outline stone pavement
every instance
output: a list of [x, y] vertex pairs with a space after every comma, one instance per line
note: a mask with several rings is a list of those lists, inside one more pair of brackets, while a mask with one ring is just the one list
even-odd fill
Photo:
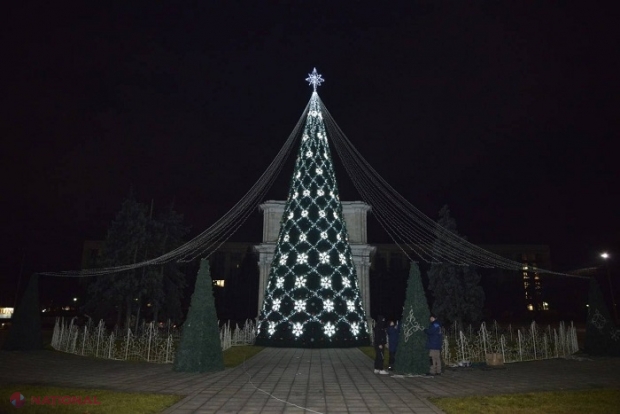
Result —
[[445, 370], [440, 377], [402, 377], [373, 374], [373, 361], [357, 349], [290, 349], [268, 348], [237, 367], [216, 373], [194, 374], [173, 372], [170, 365], [114, 361], [83, 357], [51, 351], [17, 352], [0, 351], [0, 383], [41, 383], [50, 385], [101, 388], [135, 392], [147, 392], [179, 394], [188, 396], [164, 412], [169, 413], [435, 413], [442, 412], [428, 401], [428, 397], [477, 395], [520, 392], [611, 387], [620, 387], [620, 358], [562, 359], [507, 364], [504, 368], [488, 369], [461, 368]]

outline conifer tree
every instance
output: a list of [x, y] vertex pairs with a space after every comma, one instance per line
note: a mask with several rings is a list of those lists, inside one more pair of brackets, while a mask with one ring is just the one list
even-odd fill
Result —
[[195, 289], [191, 299], [191, 305], [185, 323], [183, 324], [181, 340], [174, 363], [174, 370], [182, 372], [210, 372], [224, 370], [224, 365], [217, 317], [212, 289], [212, 280], [210, 276], [208, 259], [202, 259], [195, 284]]
[[615, 325], [608, 310], [605, 300], [596, 279], [592, 278], [590, 281], [588, 312], [586, 329], [585, 352], [592, 355], [616, 356], [620, 356], [620, 330]]
[[308, 79], [315, 87], [310, 101], [305, 125], [286, 204], [259, 320], [256, 345], [295, 347], [350, 347], [368, 344], [369, 340], [364, 311], [361, 305], [356, 272], [350, 248], [324, 122], [322, 104], [316, 92], [316, 87], [322, 80], [315, 70]]
[[[433, 263], [428, 273], [429, 279], [429, 289], [433, 294], [434, 299], [432, 309], [442, 323], [454, 323], [461, 324], [467, 322], [476, 322], [481, 318], [484, 301], [484, 292], [480, 284], [480, 274], [471, 266], [464, 266], [447, 263]], [[444, 242], [448, 232], [458, 236], [456, 222], [451, 216], [447, 205], [440, 210], [435, 244], [433, 248], [437, 251], [451, 248]]]
[[21, 300], [12, 318], [12, 324], [2, 348], [6, 350], [36, 350], [42, 348], [41, 325], [40, 309], [39, 302], [38, 281], [39, 275], [33, 274]]
[[400, 322], [400, 334], [396, 354], [394, 370], [398, 373], [403, 374], [420, 375], [429, 371], [429, 361], [428, 352], [425, 348], [427, 337], [423, 330], [428, 324], [430, 313], [427, 301], [421, 279], [419, 267], [414, 261], [411, 264], [402, 319]]

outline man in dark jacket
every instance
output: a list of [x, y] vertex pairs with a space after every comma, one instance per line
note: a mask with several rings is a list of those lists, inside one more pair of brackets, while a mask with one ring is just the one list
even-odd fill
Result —
[[400, 325], [398, 322], [390, 321], [389, 326], [387, 329], [388, 342], [389, 354], [389, 365], [388, 370], [392, 371], [395, 361], [395, 356], [397, 348], [400, 331]]
[[441, 325], [434, 315], [430, 315], [430, 323], [429, 327], [423, 330], [428, 336], [426, 344], [426, 347], [429, 351], [429, 355], [431, 359], [431, 364], [430, 371], [427, 375], [441, 375], [441, 357], [440, 352], [442, 347], [443, 339], [442, 330]]
[[384, 359], [384, 352], [385, 346], [387, 342], [386, 327], [386, 318], [380, 315], [377, 318], [374, 329], [374, 344], [376, 356], [374, 366], [374, 374], [388, 374], [388, 372], [383, 369]]

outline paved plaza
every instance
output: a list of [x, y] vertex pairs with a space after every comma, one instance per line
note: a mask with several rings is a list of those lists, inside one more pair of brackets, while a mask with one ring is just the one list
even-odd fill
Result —
[[181, 394], [187, 397], [163, 412], [168, 413], [417, 413], [438, 413], [443, 412], [428, 402], [428, 397], [458, 396], [609, 387], [620, 387], [620, 358], [570, 358], [508, 364], [503, 368], [462, 368], [448, 369], [439, 377], [403, 377], [373, 374], [373, 361], [357, 349], [289, 349], [267, 348], [239, 366], [218, 373], [194, 374], [173, 372], [171, 365], [115, 361], [83, 357], [51, 351], [17, 352], [0, 351], [0, 383], [27, 383], [112, 389], [122, 391]]

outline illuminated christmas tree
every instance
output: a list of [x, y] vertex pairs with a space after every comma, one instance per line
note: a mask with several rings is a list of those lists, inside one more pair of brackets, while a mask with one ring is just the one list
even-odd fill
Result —
[[356, 273], [351, 253], [323, 118], [322, 104], [315, 89], [324, 80], [314, 69], [307, 80], [314, 87], [288, 196], [285, 207], [258, 326], [257, 345], [291, 347], [352, 347], [369, 344], [365, 313], [361, 305]]

